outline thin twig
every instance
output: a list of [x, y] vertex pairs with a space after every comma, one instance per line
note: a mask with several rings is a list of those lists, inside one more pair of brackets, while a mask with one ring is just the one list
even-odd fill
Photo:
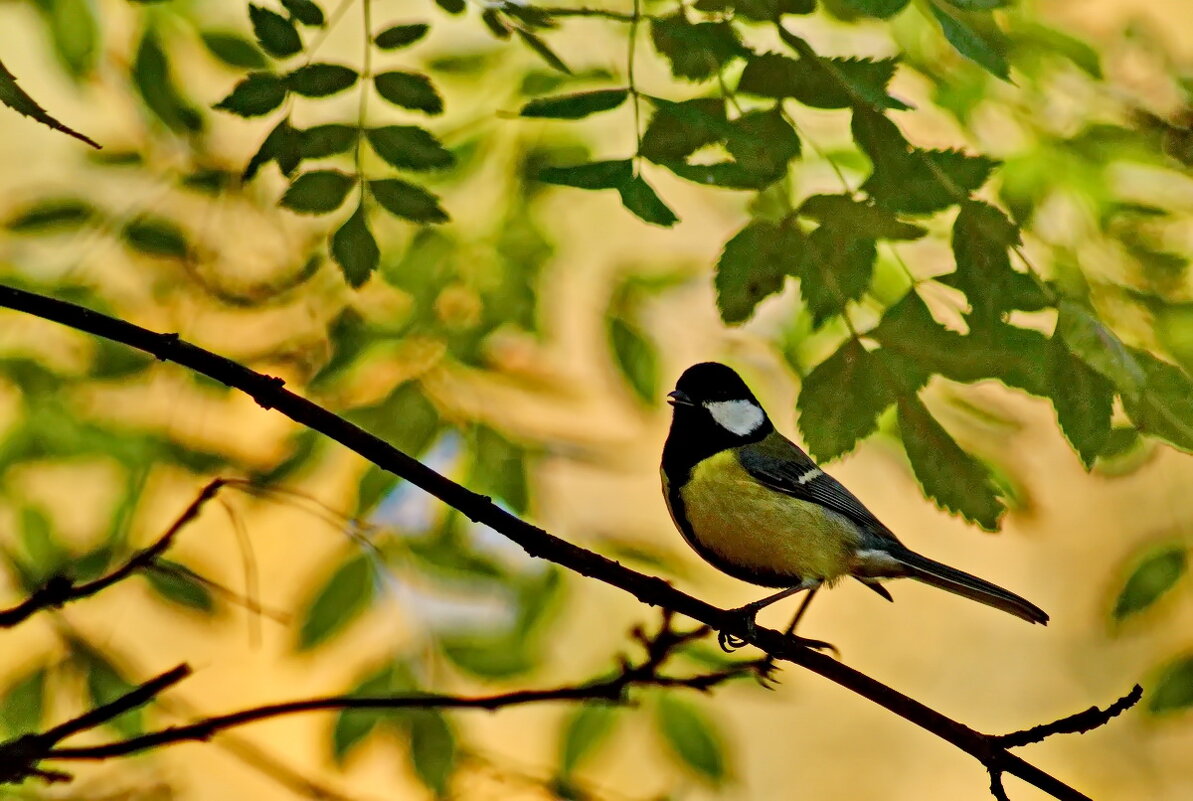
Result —
[[730, 679], [758, 671], [762, 660], [744, 661], [718, 671], [681, 677], [662, 674], [662, 667], [678, 646], [709, 633], [708, 626], [682, 633], [672, 629], [672, 614], [665, 613], [659, 631], [649, 636], [636, 627], [632, 637], [641, 643], [646, 653], [638, 663], [625, 662], [613, 676], [579, 684], [539, 690], [522, 690], [488, 696], [466, 697], [432, 693], [414, 693], [397, 696], [331, 696], [263, 705], [98, 745], [57, 748], [57, 743], [70, 736], [93, 728], [143, 704], [191, 673], [184, 664], [146, 683], [117, 700], [90, 711], [41, 734], [31, 734], [0, 745], [0, 765], [8, 766], [0, 774], [0, 781], [18, 781], [34, 775], [48, 775], [38, 767], [42, 760], [104, 760], [189, 741], [206, 741], [221, 732], [263, 720], [313, 711], [338, 711], [356, 709], [387, 710], [418, 708], [495, 710], [509, 706], [556, 701], [596, 701], [623, 703], [631, 686], [649, 686], [706, 691]]
[[1083, 733], [1102, 726], [1115, 717], [1135, 706], [1142, 698], [1142, 687], [1137, 684], [1125, 695], [1103, 710], [1095, 706], [1053, 722], [1039, 725], [1031, 728], [993, 737], [1003, 747], [1017, 747], [1040, 742], [1050, 736], [1069, 733]]
[[171, 526], [151, 545], [132, 554], [125, 562], [108, 574], [89, 582], [77, 584], [67, 576], [61, 575], [53, 577], [18, 605], [0, 612], [0, 628], [10, 628], [19, 624], [34, 614], [47, 609], [60, 607], [66, 603], [92, 596], [126, 579], [138, 571], [147, 569], [170, 548], [177, 533], [199, 515], [204, 505], [228, 482], [220, 477], [209, 483]]
[[159, 694], [188, 676], [192, 671], [184, 663], [144, 683], [117, 699], [88, 711], [42, 733], [24, 735], [13, 740], [0, 744], [0, 783], [18, 783], [27, 778], [36, 777], [54, 781], [68, 780], [70, 775], [55, 771], [43, 771], [37, 764], [53, 751], [58, 742], [75, 734], [92, 729], [147, 703]]

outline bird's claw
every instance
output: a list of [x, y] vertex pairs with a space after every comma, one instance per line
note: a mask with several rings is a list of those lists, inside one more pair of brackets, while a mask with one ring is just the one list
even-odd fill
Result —
[[746, 639], [721, 629], [718, 633], [718, 644], [725, 653], [731, 653], [747, 644], [748, 640], [753, 638], [756, 634], [756, 627], [755, 620], [758, 609], [750, 605], [746, 605], [729, 611], [729, 615], [738, 619], [746, 634]]

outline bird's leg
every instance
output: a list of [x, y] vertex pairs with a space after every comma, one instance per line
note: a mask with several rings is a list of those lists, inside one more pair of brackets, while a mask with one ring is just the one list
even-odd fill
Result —
[[[838, 649], [830, 643], [795, 637], [794, 632], [816, 594], [819, 588], [819, 583], [809, 589], [808, 593], [802, 600], [791, 622], [784, 633], [784, 637], [802, 640], [811, 647], [824, 648], [830, 649], [839, 655]], [[758, 670], [759, 682], [768, 689], [773, 689], [777, 682], [773, 675], [775, 668], [775, 660], [773, 655], [768, 654]]]
[[817, 593], [819, 586], [810, 588], [808, 593], [801, 602], [791, 622], [785, 632], [785, 636], [789, 637], [793, 635], [798, 625]]
[[[804, 590], [819, 586], [820, 582], [813, 582], [803, 581], [799, 584], [783, 590], [774, 594], [729, 611], [729, 613], [741, 619], [749, 636], [753, 636], [756, 616], [759, 611], [769, 605]], [[723, 631], [718, 633], [718, 642], [723, 651], [728, 653], [741, 647], [746, 644], [744, 640], [732, 634]]]

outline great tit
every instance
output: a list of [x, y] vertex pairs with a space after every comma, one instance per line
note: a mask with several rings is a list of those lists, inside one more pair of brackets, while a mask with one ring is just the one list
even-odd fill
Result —
[[[911, 551], [848, 490], [821, 469], [803, 450], [780, 434], [740, 376], [726, 365], [709, 361], [687, 368], [668, 397], [674, 413], [661, 460], [663, 494], [675, 525], [692, 548], [709, 563], [735, 578], [781, 591], [738, 609], [749, 631], [759, 609], [798, 592], [833, 584], [844, 576], [852, 576], [888, 600], [892, 598], [879, 580], [905, 576], [1002, 610], [1030, 622], [1046, 624], [1049, 618], [1043, 610], [1012, 592]], [[734, 637], [722, 637], [722, 643], [741, 644]]]

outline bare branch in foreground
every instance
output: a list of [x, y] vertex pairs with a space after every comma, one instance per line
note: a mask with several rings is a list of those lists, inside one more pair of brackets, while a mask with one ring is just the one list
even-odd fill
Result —
[[735, 636], [774, 657], [801, 666], [885, 708], [951, 744], [978, 760], [988, 771], [1013, 774], [1062, 801], [1089, 801], [1087, 796], [1008, 751], [999, 739], [971, 728], [857, 670], [809, 648], [809, 640], [785, 637], [780, 632], [760, 627], [749, 631], [739, 617], [680, 591], [658, 577], [646, 575], [552, 535], [493, 504], [489, 498], [470, 491], [343, 418], [284, 388], [282, 379], [262, 374], [183, 340], [176, 334], [160, 334], [75, 304], [0, 285], [0, 304], [143, 350], [162, 360], [173, 361], [249, 395], [264, 408], [273, 408], [298, 423], [319, 432], [350, 449], [376, 465], [416, 485], [473, 520], [486, 525], [521, 546], [531, 556], [547, 559], [571, 570], [622, 589], [647, 604], [663, 607]]
[[23, 735], [0, 745], [0, 783], [18, 783], [32, 777], [53, 781], [70, 780], [69, 774], [41, 769], [38, 764], [49, 755], [60, 741], [78, 733], [95, 728], [127, 712], [145, 705], [157, 695], [190, 675], [191, 671], [187, 665], [180, 665], [133, 689], [125, 695], [41, 733]]
[[67, 737], [94, 728], [153, 699], [158, 694], [190, 674], [190, 668], [183, 664], [141, 685], [115, 701], [92, 710], [40, 734], [27, 734], [0, 745], [0, 784], [36, 777], [53, 781], [70, 779], [68, 774], [39, 767], [44, 760], [100, 760], [125, 756], [186, 741], [205, 741], [222, 732], [251, 723], [282, 716], [315, 711], [362, 709], [385, 710], [417, 708], [494, 710], [509, 706], [556, 701], [599, 701], [625, 704], [629, 688], [643, 686], [708, 690], [732, 678], [754, 674], [764, 666], [764, 660], [746, 660], [717, 671], [686, 676], [669, 676], [660, 670], [679, 645], [707, 635], [710, 630], [703, 626], [685, 633], [672, 629], [672, 615], [664, 612], [662, 626], [650, 636], [637, 629], [632, 634], [647, 652], [638, 663], [624, 662], [616, 674], [577, 685], [535, 690], [522, 690], [488, 696], [466, 697], [429, 693], [369, 697], [340, 695], [268, 704], [166, 728], [117, 741], [92, 746], [62, 747], [57, 744]]
[[1103, 710], [1094, 705], [1083, 711], [1057, 720], [1053, 722], [1039, 725], [1028, 729], [997, 736], [993, 739], [1005, 747], [1017, 747], [1040, 742], [1050, 736], [1066, 733], [1083, 733], [1107, 724], [1110, 720], [1135, 706], [1142, 698], [1143, 688], [1137, 684], [1131, 691]]
[[230, 482], [218, 477], [207, 484], [188, 507], [162, 535], [150, 545], [133, 553], [126, 561], [107, 574], [89, 582], [77, 584], [68, 576], [60, 575], [50, 579], [19, 604], [8, 609], [0, 610], [0, 628], [14, 627], [40, 611], [60, 607], [67, 603], [92, 596], [130, 577], [138, 571], [148, 569], [169, 549], [179, 531], [199, 515], [204, 505], [214, 497], [220, 489]]
[[[1135, 706], [1142, 698], [1143, 688], [1137, 684], [1130, 691], [1105, 709], [1101, 709], [1095, 706], [1052, 722], [1038, 725], [1028, 729], [991, 737], [995, 742], [1006, 748], [1023, 746], [1040, 742], [1053, 735], [1071, 733], [1084, 733], [1107, 724], [1110, 720]], [[990, 790], [996, 801], [1009, 801], [1002, 780], [1004, 770], [996, 764], [986, 766], [991, 780]]]

